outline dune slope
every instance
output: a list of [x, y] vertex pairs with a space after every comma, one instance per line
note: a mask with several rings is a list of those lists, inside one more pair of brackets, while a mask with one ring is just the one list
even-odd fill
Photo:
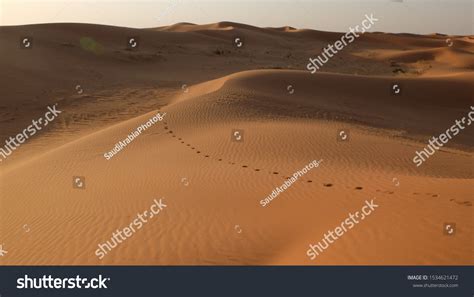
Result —
[[[0, 259], [0, 265], [335, 265], [472, 265], [473, 129], [469, 126], [418, 168], [412, 161], [431, 136], [437, 136], [467, 114], [473, 101], [472, 43], [464, 37], [452, 37], [463, 49], [441, 49], [445, 37], [374, 33], [365, 36], [313, 76], [305, 70], [306, 60], [339, 34], [289, 28], [261, 28], [228, 22], [206, 25], [178, 24], [168, 27], [141, 30], [82, 24], [52, 24], [0, 28], [2, 42], [0, 65], [10, 72], [1, 83], [2, 136], [6, 138], [19, 132], [49, 104], [58, 102], [64, 112], [50, 127], [19, 148], [12, 157], [0, 164], [0, 241], [10, 253]], [[312, 261], [307, 255], [307, 249], [373, 198], [379, 207]], [[101, 259], [95, 254], [100, 244], [110, 241], [113, 233], [129, 224], [161, 197], [166, 205], [165, 210]], [[158, 112], [166, 114], [163, 121], [154, 124], [108, 161], [103, 155]], [[323, 160], [318, 168], [313, 168], [263, 208], [261, 201], [289, 177], [314, 160]], [[15, 49], [18, 36], [26, 32], [35, 36], [35, 48], [29, 53]], [[102, 45], [101, 53], [86, 51], [76, 42], [86, 35]], [[131, 34], [140, 35], [140, 50], [128, 51], [122, 40]], [[231, 42], [235, 34], [244, 34], [245, 47], [237, 50]], [[445, 223], [456, 223], [455, 237], [442, 232]], [[85, 189], [73, 188], [74, 176], [84, 177]], [[403, 87], [401, 97], [389, 93], [393, 82]], [[432, 67], [424, 72], [410, 72], [426, 62]], [[394, 73], [392, 62], [407, 70], [406, 74]], [[233, 131], [239, 130], [244, 141], [235, 141]], [[20, 85], [22, 75], [33, 82], [27, 86]], [[80, 84], [85, 93], [74, 93], [76, 84]]]

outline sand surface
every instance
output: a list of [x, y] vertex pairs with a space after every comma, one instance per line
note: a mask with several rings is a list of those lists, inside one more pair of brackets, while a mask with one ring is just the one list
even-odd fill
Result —
[[[315, 75], [306, 70], [307, 58], [317, 56], [323, 47], [344, 34], [290, 28], [262, 28], [227, 22], [204, 25], [182, 23], [160, 28], [136, 29], [84, 24], [52, 24], [0, 27], [0, 128], [0, 142], [22, 131], [56, 102], [62, 114], [0, 164], [0, 243], [9, 253], [0, 259], [2, 265], [399, 265], [473, 265], [473, 155], [474, 133], [468, 126], [418, 168], [412, 161], [416, 151], [423, 150], [429, 138], [444, 132], [474, 107], [474, 36], [367, 33], [336, 55]], [[166, 209], [100, 260], [95, 253], [99, 244], [110, 240], [113, 232], [130, 224], [139, 212], [149, 209], [155, 198], [166, 201]], [[371, 198], [380, 205], [376, 210], [311, 261], [306, 253], [309, 244], [315, 244]], [[109, 161], [103, 155], [158, 112], [166, 114], [164, 120], [148, 129]], [[264, 208], [259, 202], [310, 161], [322, 159], [321, 165], [306, 174]], [[18, 41], [24, 36], [33, 37], [33, 49], [21, 49]], [[85, 176], [85, 189], [73, 188], [73, 176]], [[140, 41], [138, 49], [127, 49], [127, 38], [134, 36]], [[455, 235], [446, 235], [443, 231], [445, 223], [456, 223]], [[402, 96], [390, 94], [392, 82], [402, 85]], [[233, 129], [244, 130], [242, 143], [231, 138]], [[233, 42], [236, 35], [245, 42], [240, 49]], [[342, 129], [350, 137], [342, 142], [338, 134]]]

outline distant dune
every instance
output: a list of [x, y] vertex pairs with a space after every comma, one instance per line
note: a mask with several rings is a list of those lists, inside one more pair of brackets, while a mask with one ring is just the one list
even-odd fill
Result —
[[[469, 126], [418, 168], [412, 161], [417, 151], [422, 151], [430, 137], [439, 135], [468, 113], [474, 104], [474, 37], [460, 36], [367, 33], [337, 54], [314, 75], [305, 69], [309, 58], [321, 54], [321, 49], [345, 33], [315, 31], [290, 27], [264, 28], [229, 22], [201, 25], [182, 23], [160, 28], [136, 29], [88, 24], [48, 24], [0, 27], [0, 65], [3, 74], [0, 83], [0, 134], [2, 141], [20, 132], [55, 102], [64, 113], [0, 164], [0, 241], [10, 253], [0, 259], [1, 265], [130, 265], [472, 265], [473, 148], [474, 136]], [[99, 261], [95, 254], [96, 247], [162, 196], [168, 204], [166, 211]], [[309, 244], [316, 242], [374, 196], [380, 207], [369, 217], [338, 240], [312, 262], [305, 253]], [[158, 112], [166, 112], [165, 120], [151, 127], [108, 162], [103, 154]], [[320, 167], [312, 170], [264, 208], [258, 203], [296, 171], [315, 159], [325, 159]], [[72, 187], [72, 176], [85, 176], [87, 188], [80, 190]], [[456, 236], [444, 235], [443, 224], [456, 222]], [[33, 40], [32, 49], [21, 49], [20, 40], [26, 36]], [[243, 130], [243, 142], [232, 141], [233, 129]], [[393, 83], [401, 85], [402, 95], [390, 94]], [[127, 48], [127, 40], [133, 37], [139, 42], [135, 49]], [[345, 142], [340, 139], [341, 129], [349, 137]], [[236, 47], [235, 37], [243, 43]]]

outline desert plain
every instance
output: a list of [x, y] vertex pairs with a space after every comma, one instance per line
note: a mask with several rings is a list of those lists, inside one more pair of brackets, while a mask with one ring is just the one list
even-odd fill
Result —
[[[309, 59], [345, 34], [287, 27], [265, 28], [229, 22], [200, 25], [181, 23], [166, 27], [139, 29], [89, 24], [58, 23], [0, 27], [0, 141], [16, 136], [55, 103], [62, 114], [0, 162], [0, 243], [8, 253], [0, 258], [0, 265], [473, 265], [473, 129], [468, 126], [419, 166], [412, 161], [433, 136], [437, 136], [469, 113], [474, 105], [474, 36], [463, 36], [366, 33], [338, 53], [313, 75], [306, 68]], [[167, 202], [166, 210], [100, 260], [95, 253], [99, 244], [111, 239], [112, 232], [127, 225], [160, 197]], [[380, 207], [311, 261], [307, 254], [308, 245], [319, 242], [324, 235], [374, 197]], [[166, 113], [165, 118], [148, 129], [108, 161], [103, 155], [157, 113]], [[312, 160], [324, 160], [264, 207], [259, 202]], [[73, 177], [84, 177], [83, 188], [74, 187]], [[21, 39], [29, 36], [32, 48], [21, 48]], [[456, 225], [454, 235], [443, 230], [446, 224]], [[393, 83], [401, 88], [401, 94], [392, 93]], [[138, 42], [132, 49], [127, 42], [132, 37]], [[235, 130], [241, 131], [239, 141], [233, 138]]]

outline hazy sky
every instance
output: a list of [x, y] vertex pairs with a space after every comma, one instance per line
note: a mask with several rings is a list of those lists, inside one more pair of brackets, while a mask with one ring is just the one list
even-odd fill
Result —
[[232, 21], [264, 27], [276, 27], [288, 25], [299, 28], [311, 28], [320, 30], [345, 32], [349, 26], [354, 26], [360, 23], [366, 14], [373, 13], [379, 20], [371, 31], [422, 33], [439, 33], [468, 35], [474, 35], [474, 0], [383, 0], [361, 1], [339, 0], [256, 0], [252, 1], [220, 0], [176, 0], [120, 1], [104, 0], [100, 1], [68, 0], [0, 0], [0, 25], [9, 25], [58, 22], [75, 22], [104, 24], [142, 28], [162, 26], [182, 22], [188, 22], [201, 24], [223, 21]]

